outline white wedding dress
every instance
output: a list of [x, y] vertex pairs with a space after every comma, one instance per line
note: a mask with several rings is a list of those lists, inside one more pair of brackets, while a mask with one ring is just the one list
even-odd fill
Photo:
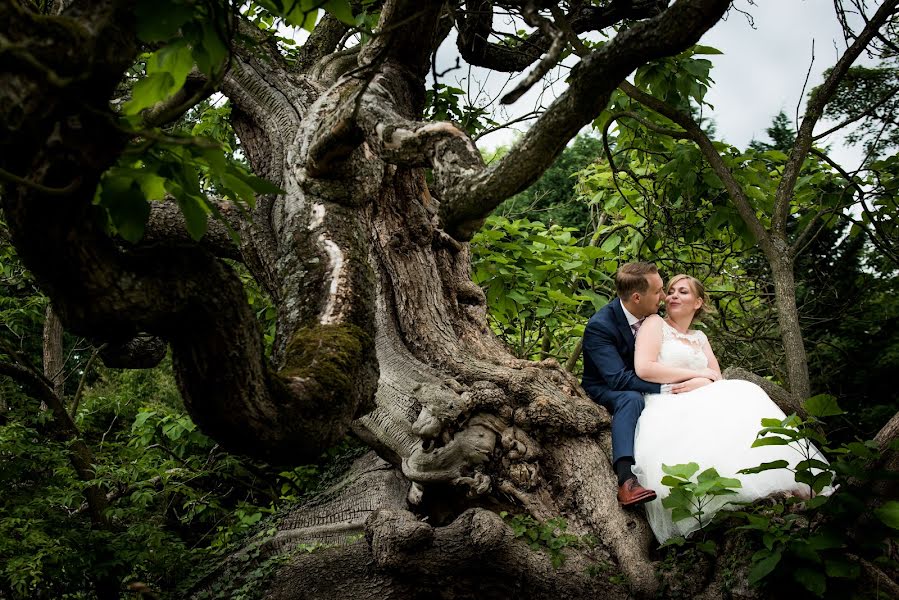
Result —
[[[753, 501], [778, 491], [796, 492], [808, 495], [808, 486], [795, 482], [793, 472], [784, 468], [749, 475], [739, 474], [739, 470], [778, 460], [787, 460], [792, 468], [806, 457], [792, 446], [763, 446], [752, 448], [763, 418], [785, 419], [785, 415], [756, 384], [740, 380], [721, 380], [687, 393], [677, 394], [650, 394], [645, 396], [645, 407], [638, 421], [635, 438], [635, 472], [641, 485], [657, 492], [657, 499], [644, 505], [649, 523], [660, 543], [674, 536], [685, 536], [698, 529], [699, 525], [693, 517], [673, 523], [670, 510], [661, 505], [671, 489], [661, 483], [663, 476], [662, 466], [698, 462], [699, 473], [713, 466], [722, 477], [735, 477], [743, 483], [737, 494], [714, 497], [703, 511], [703, 523], [707, 523], [718, 510], [739, 508], [728, 503]], [[663, 336], [658, 361], [666, 365], [694, 369], [707, 368], [708, 362], [702, 350], [705, 334], [699, 330], [683, 334], [663, 322]], [[827, 462], [812, 446], [812, 458]], [[827, 494], [833, 491], [827, 487], [822, 493]]]

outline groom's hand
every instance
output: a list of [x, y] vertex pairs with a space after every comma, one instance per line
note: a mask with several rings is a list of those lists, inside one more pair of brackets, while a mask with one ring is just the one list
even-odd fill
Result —
[[680, 383], [672, 384], [671, 392], [675, 394], [689, 392], [709, 384], [713, 382], [711, 379], [704, 377], [696, 377]]

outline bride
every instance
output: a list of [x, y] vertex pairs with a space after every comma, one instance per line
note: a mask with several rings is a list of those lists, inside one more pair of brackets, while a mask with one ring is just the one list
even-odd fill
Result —
[[[638, 376], [647, 381], [670, 385], [670, 393], [645, 395], [645, 407], [638, 421], [635, 442], [635, 472], [641, 485], [658, 493], [657, 499], [645, 505], [648, 521], [657, 539], [661, 542], [678, 535], [685, 536], [700, 527], [695, 518], [672, 521], [672, 511], [661, 505], [670, 489], [661, 483], [664, 474], [661, 466], [698, 462], [701, 471], [713, 466], [722, 477], [737, 478], [742, 484], [735, 495], [715, 496], [703, 510], [703, 525], [729, 502], [749, 502], [776, 492], [808, 494], [808, 487], [795, 481], [793, 472], [785, 468], [748, 475], [738, 474], [739, 470], [778, 460], [787, 460], [792, 468], [807, 457], [791, 446], [763, 446], [752, 448], [763, 418], [786, 419], [785, 415], [757, 385], [743, 380], [721, 380], [720, 368], [704, 332], [688, 329], [695, 319], [708, 311], [704, 285], [689, 275], [677, 275], [669, 281], [665, 299], [667, 318], [652, 315], [643, 322], [636, 339], [635, 369]], [[816, 448], [811, 447], [812, 458], [825, 461]], [[716, 378], [697, 377], [698, 372]]]

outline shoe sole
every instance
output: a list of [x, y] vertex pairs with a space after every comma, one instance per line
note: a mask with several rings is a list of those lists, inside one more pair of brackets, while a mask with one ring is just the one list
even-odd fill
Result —
[[627, 508], [640, 505], [652, 501], [658, 496], [654, 493], [652, 493], [645, 496], [636, 499], [628, 503], [624, 503], [619, 500], [619, 506], [623, 508]]

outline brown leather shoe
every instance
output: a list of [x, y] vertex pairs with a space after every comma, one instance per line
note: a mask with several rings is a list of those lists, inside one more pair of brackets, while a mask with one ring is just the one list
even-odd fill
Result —
[[636, 506], [654, 500], [657, 494], [652, 490], [647, 489], [641, 486], [636, 478], [630, 478], [619, 487], [617, 497], [620, 506], [625, 507]]

